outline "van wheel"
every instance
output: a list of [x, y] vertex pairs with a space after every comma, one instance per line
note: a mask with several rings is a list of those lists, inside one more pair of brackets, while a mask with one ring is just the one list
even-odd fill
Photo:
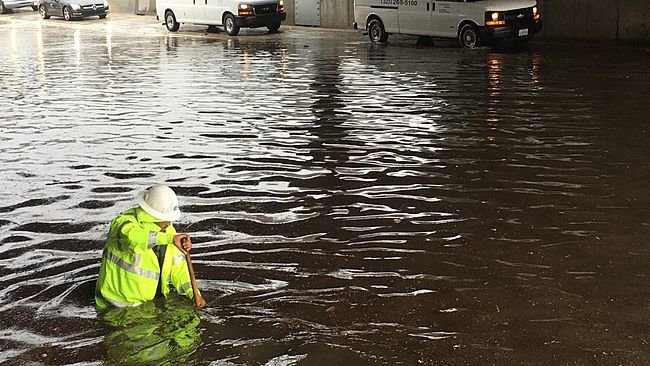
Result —
[[37, 11], [38, 10], [38, 6], [36, 5], [32, 5], [31, 7], [33, 11]]
[[39, 13], [42, 19], [50, 19], [50, 15], [48, 15], [44, 5], [40, 5], [39, 8]]
[[383, 43], [387, 42], [388, 36], [380, 19], [374, 19], [369, 22], [368, 28], [368, 33], [370, 41], [374, 43], [378, 42]]
[[458, 37], [459, 41], [461, 47], [468, 48], [472, 49], [480, 46], [480, 40], [478, 30], [474, 25], [470, 24], [466, 24], [461, 27]]
[[5, 14], [9, 13], [9, 9], [6, 8], [4, 4], [4, 2], [0, 1], [0, 14]]
[[173, 11], [169, 10], [165, 12], [165, 25], [169, 32], [175, 32], [179, 30], [180, 25], [177, 21], [173, 12]]
[[236, 36], [239, 32], [240, 31], [240, 27], [236, 25], [234, 16], [231, 14], [226, 14], [224, 17], [223, 22], [224, 28], [228, 35], [232, 36]]
[[278, 21], [267, 26], [268, 29], [270, 33], [274, 33], [278, 32], [279, 29], [281, 25], [281, 23], [282, 22]]

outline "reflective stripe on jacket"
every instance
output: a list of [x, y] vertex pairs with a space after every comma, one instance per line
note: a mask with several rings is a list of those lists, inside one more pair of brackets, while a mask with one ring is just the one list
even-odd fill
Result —
[[[170, 291], [170, 283], [182, 295], [192, 298], [193, 294], [191, 286], [189, 273], [184, 255], [173, 243], [173, 237], [177, 232], [171, 223], [164, 232], [155, 224], [157, 220], [138, 207], [126, 211], [112, 221], [103, 254], [97, 283], [95, 299], [98, 309], [102, 310], [111, 305], [119, 307], [135, 306], [154, 299], [159, 282], [162, 277], [161, 291], [166, 298]], [[168, 245], [161, 270], [157, 257], [152, 249], [155, 245]]]

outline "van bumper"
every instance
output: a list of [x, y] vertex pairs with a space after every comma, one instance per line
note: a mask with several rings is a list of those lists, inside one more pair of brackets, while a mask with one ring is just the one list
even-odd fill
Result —
[[251, 28], [262, 27], [280, 23], [286, 19], [286, 12], [279, 13], [267, 14], [262, 15], [248, 16], [235, 16], [235, 24], [239, 27]]
[[[542, 29], [542, 22], [540, 19], [539, 21], [531, 24], [525, 27], [479, 27], [479, 32], [481, 39], [489, 41], [492, 40], [507, 40], [528, 39], [532, 38], [534, 34], [539, 33]], [[519, 32], [524, 29], [528, 29], [528, 35], [520, 36]]]

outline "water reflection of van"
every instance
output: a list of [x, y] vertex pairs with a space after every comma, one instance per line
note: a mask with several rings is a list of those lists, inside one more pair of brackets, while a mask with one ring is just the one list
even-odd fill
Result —
[[457, 39], [462, 47], [473, 48], [485, 44], [491, 44], [496, 40], [512, 40], [516, 43], [522, 44], [528, 42], [542, 27], [541, 13], [535, 0], [367, 0], [355, 0], [354, 8], [355, 18], [354, 28], [367, 30], [371, 42], [386, 42], [390, 33], [395, 33]]
[[282, 20], [286, 20], [286, 14], [284, 8], [284, 0], [160, 0], [156, 0], [157, 20], [163, 20], [168, 30], [174, 32], [178, 30], [181, 23], [188, 23], [212, 26], [222, 26], [227, 33], [232, 36], [237, 35], [242, 27], [251, 28], [266, 27], [273, 33], [280, 28]]

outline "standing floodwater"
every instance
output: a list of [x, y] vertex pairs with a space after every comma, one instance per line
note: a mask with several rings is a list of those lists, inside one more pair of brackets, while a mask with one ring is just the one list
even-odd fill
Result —
[[[285, 365], [562, 365], [566, 364], [641, 365], [650, 364], [649, 207], [650, 52], [646, 49], [572, 44], [540, 44], [519, 53], [416, 45], [415, 39], [394, 37], [387, 46], [373, 46], [359, 33], [291, 29], [271, 36], [254, 30], [233, 38], [190, 27], [174, 37], [146, 17], [73, 22], [36, 20], [30, 12], [0, 17], [0, 334], [0, 364], [140, 364]], [[176, 228], [193, 234], [193, 263], [208, 307], [196, 316], [182, 298], [100, 318], [93, 307], [94, 287], [108, 224], [119, 212], [131, 207], [135, 193], [153, 183], [166, 183], [178, 193], [183, 215]]]

